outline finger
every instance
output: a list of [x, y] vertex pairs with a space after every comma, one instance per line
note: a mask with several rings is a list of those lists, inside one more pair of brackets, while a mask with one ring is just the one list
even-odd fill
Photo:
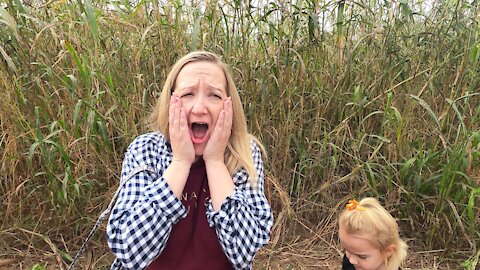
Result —
[[227, 124], [231, 125], [233, 118], [233, 114], [232, 101], [230, 96], [227, 101], [225, 112], [226, 112], [226, 120]]
[[221, 110], [219, 114], [216, 122], [211, 136], [210, 141], [217, 141], [220, 139], [221, 139], [222, 134], [222, 130], [224, 118], [224, 110]]
[[175, 97], [174, 114], [174, 131], [177, 136], [178, 136], [180, 127], [181, 108], [181, 102], [179, 98], [177, 97]]
[[229, 97], [226, 102], [224, 112], [225, 110], [224, 131], [225, 135], [229, 137], [229, 136], [231, 132], [233, 118], [233, 114], [231, 97]]
[[221, 130], [222, 130], [224, 126], [225, 116], [225, 110], [222, 110], [219, 115], [218, 119], [217, 120], [216, 129], [221, 132]]
[[188, 124], [187, 122], [185, 109], [183, 107], [181, 108], [180, 109], [180, 116], [179, 127], [179, 131], [183, 133], [181, 134], [184, 135], [187, 130], [188, 132]]
[[171, 137], [172, 135], [172, 134], [174, 130], [174, 125], [175, 107], [176, 98], [173, 94], [170, 99], [169, 110], [169, 132]]

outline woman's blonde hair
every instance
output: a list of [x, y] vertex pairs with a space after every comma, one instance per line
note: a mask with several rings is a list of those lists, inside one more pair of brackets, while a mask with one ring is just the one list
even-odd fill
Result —
[[250, 144], [253, 139], [264, 153], [263, 147], [257, 139], [252, 135], [248, 133], [247, 128], [246, 120], [242, 104], [229, 67], [222, 61], [221, 57], [214, 53], [203, 51], [196, 51], [188, 54], [179, 59], [174, 65], [168, 75], [164, 84], [161, 95], [158, 99], [154, 109], [150, 116], [150, 126], [152, 130], [159, 131], [165, 135], [169, 141], [169, 123], [168, 119], [170, 98], [174, 90], [177, 77], [184, 66], [190, 63], [199, 62], [208, 62], [213, 63], [222, 69], [226, 80], [226, 95], [231, 97], [233, 114], [232, 125], [232, 131], [225, 153], [225, 160], [227, 168], [232, 175], [238, 170], [243, 167], [249, 175], [249, 179], [252, 185], [256, 186], [257, 174], [253, 162], [251, 146]]
[[369, 241], [382, 252], [386, 252], [389, 246], [393, 245], [395, 248], [394, 253], [389, 257], [385, 259], [385, 265], [387, 270], [397, 270], [406, 257], [408, 245], [400, 238], [398, 226], [396, 221], [389, 212], [384, 209], [380, 204], [377, 199], [368, 197], [361, 200], [356, 207], [346, 209], [340, 214], [339, 221], [339, 229], [341, 229], [349, 235], [357, 235]]

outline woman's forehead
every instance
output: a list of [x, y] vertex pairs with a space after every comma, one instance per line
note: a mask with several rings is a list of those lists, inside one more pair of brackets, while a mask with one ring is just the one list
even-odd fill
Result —
[[220, 72], [223, 76], [225, 76], [224, 72], [222, 68], [219, 64], [213, 62], [205, 61], [197, 61], [195, 62], [191, 62], [184, 65], [180, 70], [177, 76], [177, 78], [184, 75], [185, 74], [220, 74]]
[[175, 88], [186, 88], [193, 87], [197, 86], [200, 82], [204, 83], [209, 86], [221, 90], [226, 91], [227, 86], [227, 82], [224, 71], [218, 64], [204, 61], [195, 62], [186, 64], [180, 71], [175, 81]]

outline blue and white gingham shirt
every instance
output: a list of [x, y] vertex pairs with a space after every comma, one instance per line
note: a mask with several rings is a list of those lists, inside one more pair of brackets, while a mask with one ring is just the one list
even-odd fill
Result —
[[[144, 269], [160, 254], [165, 247], [172, 228], [178, 221], [186, 216], [187, 211], [180, 200], [176, 197], [163, 177], [163, 173], [172, 161], [172, 151], [170, 145], [162, 133], [149, 133], [137, 137], [130, 145], [126, 153], [122, 167], [122, 186], [117, 200], [109, 218], [107, 228], [108, 244], [116, 258], [110, 269]], [[214, 227], [223, 250], [235, 269], [251, 269], [254, 256], [258, 250], [268, 242], [273, 221], [273, 214], [264, 194], [264, 179], [263, 164], [260, 151], [257, 145], [252, 141], [251, 146], [254, 163], [258, 176], [257, 186], [252, 188], [245, 170], [240, 170], [235, 173], [233, 179], [235, 185], [233, 195], [227, 198], [218, 212], [214, 211], [210, 200], [207, 209], [206, 216], [210, 226]]]

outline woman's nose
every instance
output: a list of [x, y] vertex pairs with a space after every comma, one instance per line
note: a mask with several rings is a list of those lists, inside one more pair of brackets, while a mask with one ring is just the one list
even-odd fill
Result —
[[195, 114], [203, 114], [207, 113], [207, 108], [205, 103], [205, 99], [203, 96], [199, 95], [198, 94], [195, 98], [191, 112]]

